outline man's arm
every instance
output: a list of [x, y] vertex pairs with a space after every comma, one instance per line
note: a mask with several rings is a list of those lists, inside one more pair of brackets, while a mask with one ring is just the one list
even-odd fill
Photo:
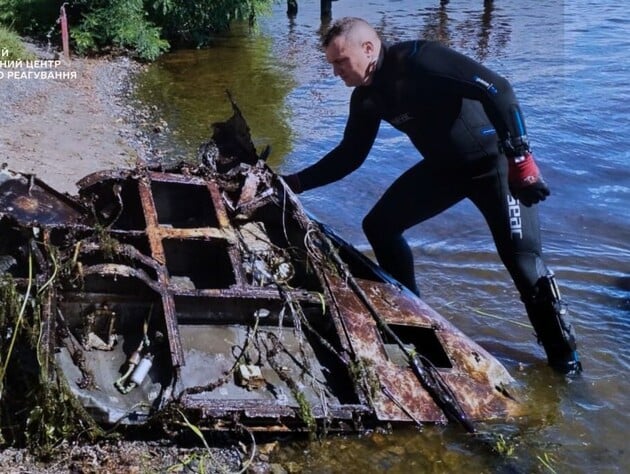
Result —
[[450, 94], [455, 93], [467, 98], [480, 101], [499, 138], [501, 147], [508, 159], [509, 167], [509, 183], [512, 194], [527, 206], [545, 199], [550, 193], [538, 169], [531, 152], [524, 119], [514, 92], [509, 81], [477, 62], [457, 52], [436, 43], [427, 43], [416, 55], [415, 59], [417, 68], [434, 83], [434, 87]]
[[328, 184], [341, 179], [360, 167], [367, 157], [375, 139], [379, 128], [380, 120], [367, 104], [363, 88], [358, 88], [353, 91], [350, 103], [350, 110], [348, 119], [341, 142], [336, 147], [317, 162], [301, 171], [285, 177], [288, 185], [296, 192], [301, 192]]

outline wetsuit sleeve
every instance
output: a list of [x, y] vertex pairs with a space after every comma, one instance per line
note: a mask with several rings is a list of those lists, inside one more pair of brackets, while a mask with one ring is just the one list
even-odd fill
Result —
[[426, 43], [415, 56], [415, 71], [432, 82], [431, 86], [448, 94], [453, 94], [480, 101], [488, 117], [495, 128], [502, 147], [509, 156], [520, 155], [529, 150], [525, 124], [518, 102], [512, 87], [508, 80], [477, 62], [468, 57], [438, 43]]
[[370, 105], [363, 88], [356, 88], [351, 95], [349, 115], [341, 142], [331, 151], [314, 164], [297, 173], [302, 190], [304, 191], [325, 185], [341, 179], [360, 167], [367, 157], [376, 137], [379, 128], [380, 120]]

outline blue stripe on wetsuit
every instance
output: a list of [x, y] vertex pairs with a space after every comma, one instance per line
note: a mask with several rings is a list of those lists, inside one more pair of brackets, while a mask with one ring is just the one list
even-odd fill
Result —
[[525, 129], [521, 115], [519, 110], [517, 109], [515, 110], [514, 111], [514, 116], [516, 125], [518, 129], [519, 135], [520, 136], [524, 136], [525, 134]]

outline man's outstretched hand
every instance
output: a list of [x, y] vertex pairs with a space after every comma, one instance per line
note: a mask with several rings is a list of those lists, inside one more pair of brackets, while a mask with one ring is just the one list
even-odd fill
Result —
[[544, 181], [531, 153], [527, 152], [522, 156], [512, 157], [508, 158], [509, 165], [508, 172], [508, 181], [511, 194], [526, 206], [530, 206], [546, 199], [550, 194], [549, 189]]

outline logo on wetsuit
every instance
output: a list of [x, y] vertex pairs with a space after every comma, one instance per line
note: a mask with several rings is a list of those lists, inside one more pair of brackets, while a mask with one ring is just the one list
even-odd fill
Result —
[[521, 216], [521, 212], [518, 200], [514, 198], [509, 194], [507, 194], [508, 211], [509, 215], [511, 236], [518, 236], [521, 240], [523, 237]]

